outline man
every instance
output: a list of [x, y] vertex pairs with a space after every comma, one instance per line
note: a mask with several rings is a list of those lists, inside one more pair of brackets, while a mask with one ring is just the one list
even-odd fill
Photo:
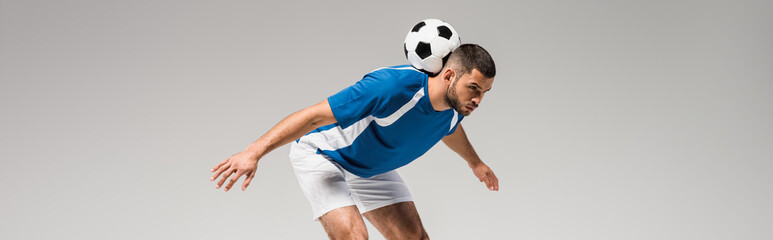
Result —
[[254, 176], [258, 160], [267, 153], [292, 141], [290, 158], [301, 188], [311, 204], [315, 220], [319, 220], [331, 239], [367, 239], [368, 235], [361, 213], [388, 239], [428, 239], [408, 189], [395, 170], [421, 156], [440, 140], [466, 160], [477, 178], [493, 191], [498, 191], [498, 180], [491, 169], [479, 159], [468, 140], [459, 122], [477, 108], [486, 92], [491, 89], [496, 71], [493, 60], [486, 50], [476, 44], [464, 44], [452, 52], [444, 68], [436, 76], [431, 77], [407, 65], [375, 70], [353, 85], [317, 104], [290, 115], [241, 152], [216, 165], [211, 171], [215, 172], [210, 181], [222, 176], [217, 185], [218, 189], [231, 177], [225, 188], [227, 192], [242, 175], [246, 176], [241, 190], [246, 189]]

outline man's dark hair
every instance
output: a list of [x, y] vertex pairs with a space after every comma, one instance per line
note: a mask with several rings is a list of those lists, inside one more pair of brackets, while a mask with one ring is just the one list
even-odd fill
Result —
[[448, 67], [452, 67], [457, 71], [459, 76], [469, 73], [474, 69], [476, 69], [487, 78], [493, 78], [496, 74], [496, 70], [494, 62], [489, 53], [482, 47], [476, 44], [463, 44], [452, 52], [448, 60]]

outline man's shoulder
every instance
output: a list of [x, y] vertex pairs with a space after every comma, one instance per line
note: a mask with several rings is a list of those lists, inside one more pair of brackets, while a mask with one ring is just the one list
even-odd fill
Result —
[[366, 77], [391, 87], [402, 88], [412, 86], [421, 86], [427, 76], [426, 74], [416, 69], [409, 65], [399, 65], [397, 66], [385, 67], [374, 70], [364, 76]]
[[385, 71], [389, 72], [394, 71], [407, 71], [412, 72], [423, 73], [410, 65], [397, 65], [395, 66], [383, 67], [375, 69], [376, 70], [371, 71], [371, 73], [376, 72], [380, 72]]
[[370, 75], [374, 76], [392, 78], [419, 78], [426, 77], [426, 74], [409, 65], [398, 65], [396, 66], [378, 68], [365, 75], [367, 76]]

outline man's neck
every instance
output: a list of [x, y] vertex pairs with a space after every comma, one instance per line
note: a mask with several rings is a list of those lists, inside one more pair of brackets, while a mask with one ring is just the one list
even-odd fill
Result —
[[447, 89], [445, 85], [439, 75], [435, 77], [428, 77], [428, 93], [430, 101], [432, 106], [435, 111], [442, 111], [446, 110], [450, 108], [446, 101], [446, 93]]

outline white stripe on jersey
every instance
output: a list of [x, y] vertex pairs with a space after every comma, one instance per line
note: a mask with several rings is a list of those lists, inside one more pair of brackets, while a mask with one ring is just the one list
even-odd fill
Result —
[[458, 114], [456, 110], [453, 111], [454, 115], [452, 119], [450, 127], [449, 132], [453, 129], [456, 124], [458, 120]]
[[[424, 88], [420, 88], [418, 92], [416, 92], [412, 99], [397, 110], [395, 112], [384, 118], [377, 118], [372, 115], [370, 115], [364, 118], [344, 129], [339, 126], [323, 131], [308, 134], [302, 137], [301, 140], [322, 150], [331, 151], [351, 146], [356, 138], [365, 130], [372, 121], [383, 127], [389, 126], [395, 122], [407, 112], [414, 107], [417, 103], [424, 95]], [[454, 123], [457, 121], [456, 112], [454, 111], [455, 116], [452, 121]], [[451, 124], [452, 128], [455, 124]]]

